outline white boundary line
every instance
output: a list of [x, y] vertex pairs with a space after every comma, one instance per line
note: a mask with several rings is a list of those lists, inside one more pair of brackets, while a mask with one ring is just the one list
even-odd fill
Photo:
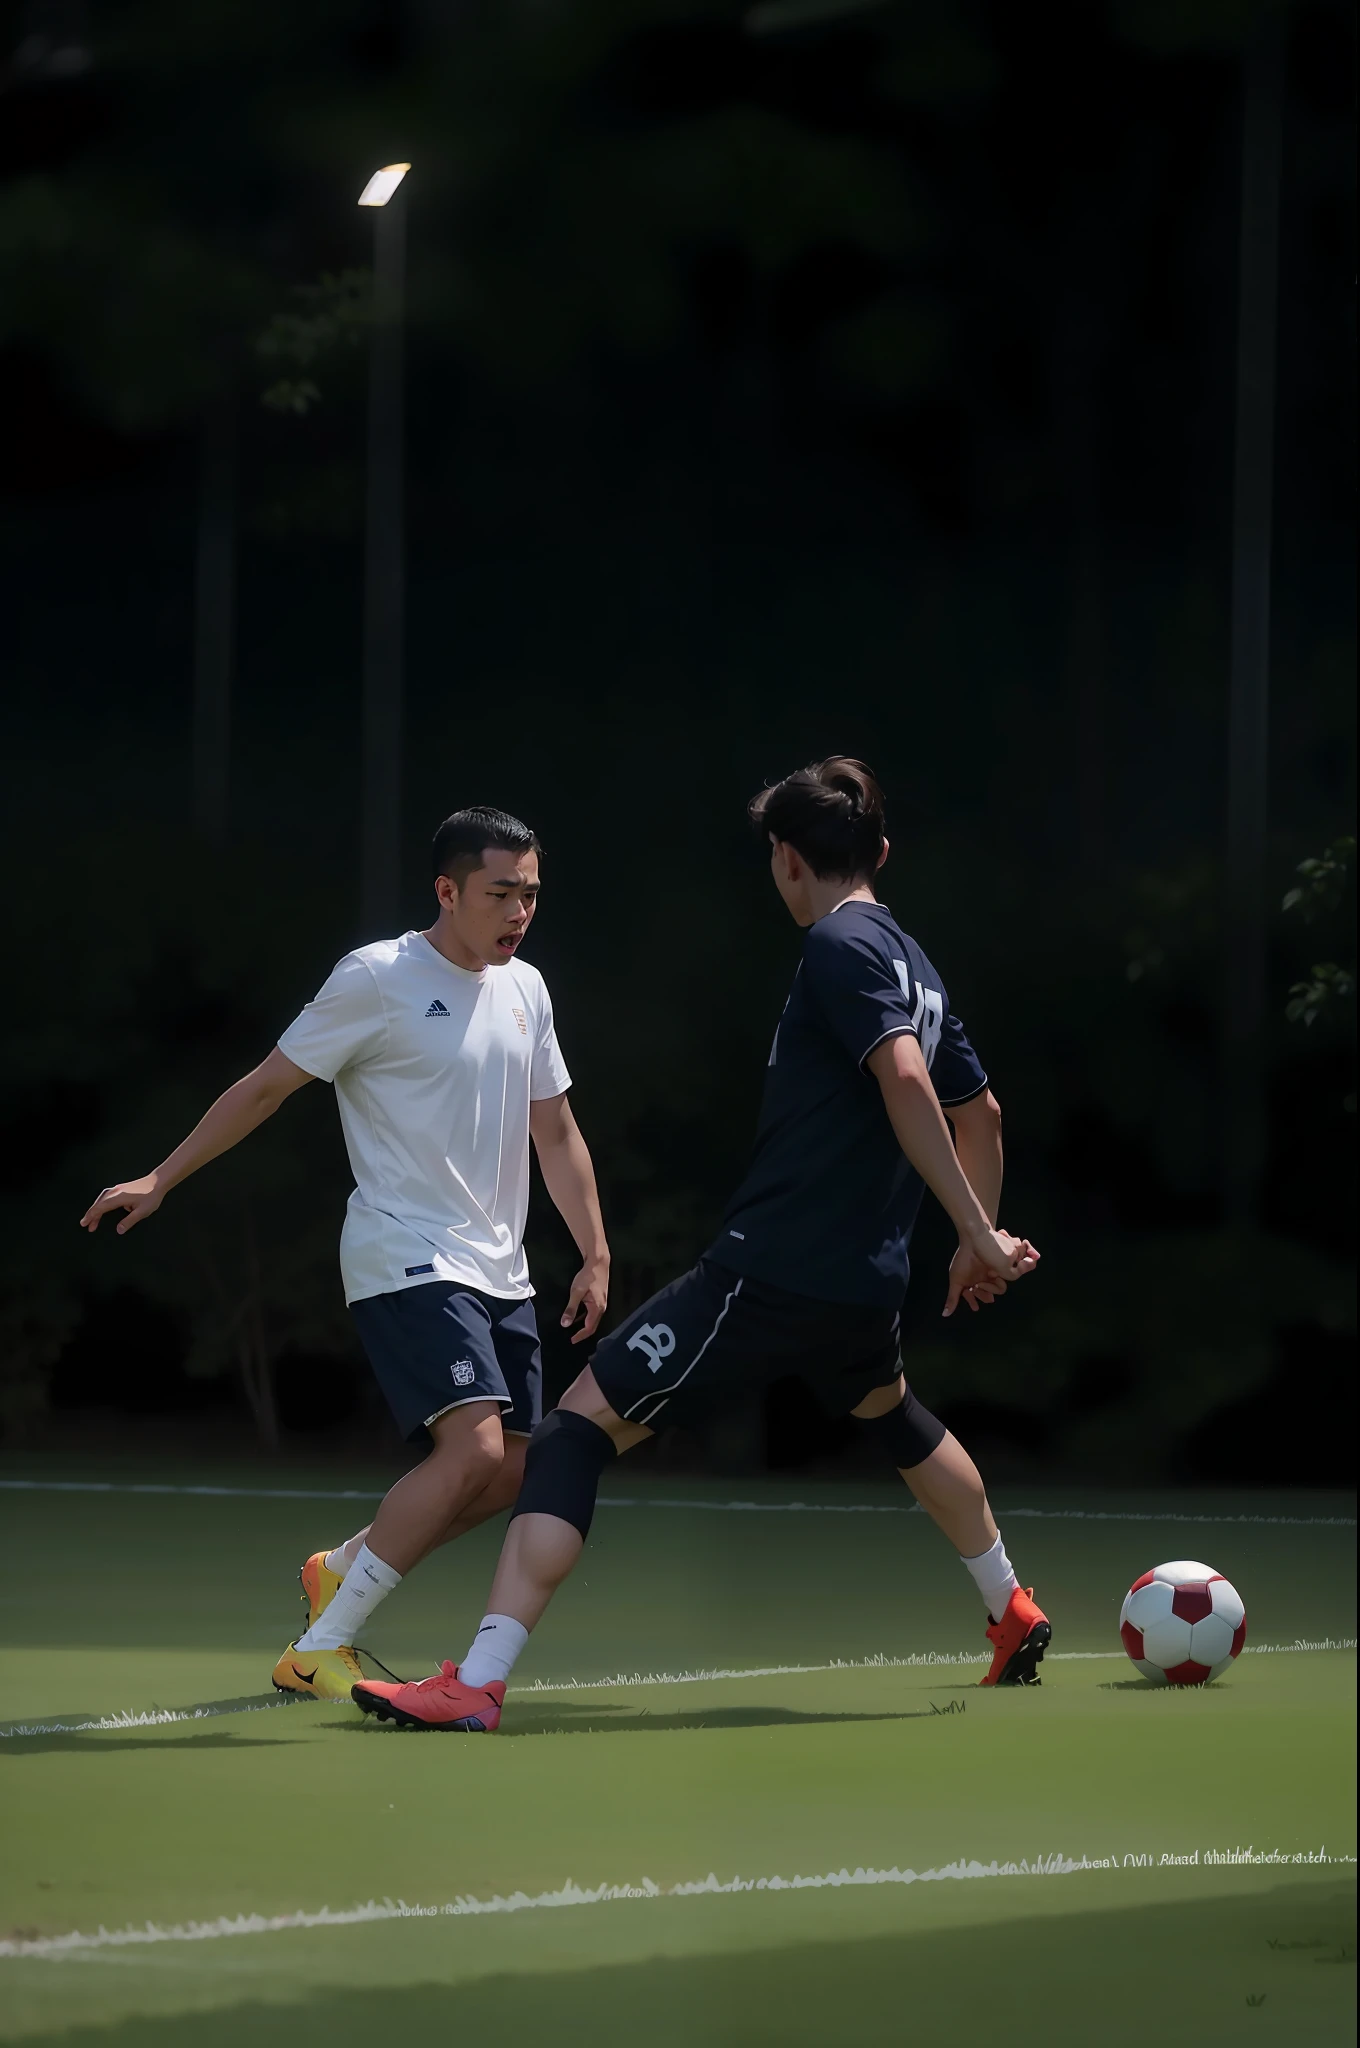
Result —
[[[988, 1664], [991, 1653], [968, 1651], [949, 1652], [929, 1651], [898, 1656], [881, 1653], [864, 1659], [838, 1660], [817, 1664], [743, 1668], [716, 1668], [669, 1674], [625, 1673], [606, 1680], [537, 1681], [516, 1689], [517, 1694], [542, 1694], [571, 1691], [673, 1685], [769, 1676], [813, 1674], [841, 1670], [914, 1668]], [[1356, 1649], [1356, 1637], [1338, 1639], [1298, 1640], [1291, 1644], [1245, 1645], [1241, 1654], [1281, 1654]], [[1046, 1652], [1044, 1661], [1118, 1661], [1127, 1655], [1122, 1649], [1099, 1652]]]
[[[862, 1866], [814, 1876], [735, 1878], [722, 1882], [711, 1872], [705, 1880], [660, 1886], [644, 1876], [639, 1882], [581, 1888], [570, 1880], [558, 1890], [531, 1895], [522, 1891], [488, 1898], [465, 1894], [435, 1906], [384, 1899], [337, 1911], [328, 1907], [273, 1916], [253, 1914], [162, 1927], [149, 1921], [142, 1926], [0, 1940], [0, 1958], [56, 1960], [97, 1949], [191, 1942], [376, 1922], [470, 1917], [633, 1900], [937, 1882], [1012, 1877], [1057, 1877], [1096, 1871], [1156, 1867], [1147, 1851], [1122, 1857], [1072, 1858], [1057, 1854], [987, 1864], [965, 1859], [920, 1872], [895, 1866], [886, 1870]], [[1350, 1864], [1354, 1856], [1329, 1854], [1323, 1849], [1306, 1851], [1208, 1851], [1207, 1860], [1225, 1863]], [[1167, 1861], [1190, 1862], [1188, 1855]]]
[[[352, 1501], [368, 1502], [383, 1499], [384, 1493], [358, 1489], [331, 1490], [77, 1481], [55, 1481], [0, 1478], [0, 1491], [109, 1494], [211, 1498]], [[1357, 1517], [1237, 1514], [1209, 1515], [1170, 1512], [1043, 1509], [1009, 1506], [1000, 1512], [1010, 1518], [1220, 1526], [1237, 1525], [1356, 1528]], [[865, 1503], [721, 1501], [671, 1497], [599, 1496], [600, 1508], [663, 1509], [716, 1512], [848, 1514], [922, 1514], [916, 1503]]]
[[[78, 1721], [64, 1720], [27, 1724], [16, 1724], [0, 1729], [0, 1740], [4, 1740], [158, 1726], [242, 1714], [269, 1711], [295, 1704], [293, 1698], [281, 1696], [246, 1706], [222, 1706], [208, 1705], [182, 1709], [154, 1708], [140, 1711], [128, 1710]], [[345, 1705], [345, 1702], [308, 1702], [323, 1705]]]
[[[516, 1688], [514, 1698], [562, 1693], [660, 1687], [848, 1670], [925, 1668], [987, 1664], [990, 1653], [930, 1651], [897, 1656], [880, 1653], [864, 1659], [832, 1660], [825, 1663], [737, 1668], [718, 1667], [673, 1673], [627, 1673], [601, 1679], [537, 1680]], [[53, 1721], [0, 1728], [0, 1740], [164, 1725], [293, 1706], [299, 1702], [283, 1697], [248, 1705], [204, 1706], [179, 1710], [158, 1708], [114, 1714], [78, 1721]], [[1246, 1644], [1241, 1655], [1269, 1655], [1356, 1650], [1357, 1638], [1326, 1638], [1314, 1640], [1297, 1639], [1291, 1644]], [[1123, 1661], [1123, 1649], [1100, 1652], [1047, 1652], [1045, 1661]], [[347, 1706], [346, 1702], [305, 1703]]]

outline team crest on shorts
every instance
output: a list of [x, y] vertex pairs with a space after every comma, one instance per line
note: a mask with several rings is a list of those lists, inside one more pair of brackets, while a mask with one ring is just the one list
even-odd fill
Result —
[[675, 1334], [669, 1326], [662, 1324], [643, 1324], [627, 1339], [627, 1348], [645, 1355], [650, 1372], [657, 1373], [663, 1361], [674, 1352], [676, 1341]]
[[471, 1385], [475, 1377], [475, 1367], [472, 1361], [468, 1359], [460, 1359], [452, 1363], [451, 1371], [453, 1383], [457, 1386], [464, 1387]]
[[524, 1010], [518, 1007], [512, 1007], [512, 1014], [516, 1022], [521, 1035], [527, 1035], [526, 1016]]

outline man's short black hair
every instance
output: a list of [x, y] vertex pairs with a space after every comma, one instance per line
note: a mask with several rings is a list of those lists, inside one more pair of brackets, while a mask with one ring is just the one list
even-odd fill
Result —
[[434, 836], [432, 854], [434, 878], [449, 876], [461, 891], [469, 875], [482, 867], [485, 849], [494, 848], [521, 856], [529, 852], [541, 853], [542, 849], [536, 834], [519, 819], [502, 810], [490, 807], [472, 806], [455, 812], [445, 819]]
[[859, 880], [876, 874], [885, 844], [884, 796], [872, 772], [860, 760], [834, 755], [798, 771], [760, 791], [749, 803], [749, 814], [758, 831], [793, 846], [819, 879]]

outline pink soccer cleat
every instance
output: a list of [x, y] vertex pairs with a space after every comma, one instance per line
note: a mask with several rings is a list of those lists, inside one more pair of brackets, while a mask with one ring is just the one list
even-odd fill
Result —
[[460, 1683], [457, 1666], [446, 1660], [438, 1673], [417, 1682], [388, 1682], [368, 1681], [352, 1686], [352, 1698], [364, 1712], [406, 1728], [441, 1730], [451, 1732], [494, 1732], [498, 1727], [505, 1694], [504, 1682], [496, 1682], [484, 1688], [473, 1688]]
[[[1004, 1615], [986, 1629], [986, 1635], [994, 1649], [989, 1674], [979, 1682], [983, 1686], [1040, 1684], [1037, 1668], [1051, 1639], [1051, 1627], [1047, 1618], [1034, 1602], [1032, 1589], [1015, 1589]], [[355, 1687], [356, 1698], [361, 1688]]]

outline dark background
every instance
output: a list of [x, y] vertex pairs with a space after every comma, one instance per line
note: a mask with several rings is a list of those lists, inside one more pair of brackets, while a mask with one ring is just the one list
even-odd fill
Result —
[[[6, 13], [0, 120], [0, 343], [3, 347], [5, 958], [0, 1413], [7, 1443], [348, 1452], [388, 1429], [345, 1320], [334, 1250], [349, 1179], [328, 1090], [313, 1088], [126, 1241], [78, 1236], [75, 1219], [102, 1184], [149, 1170], [359, 941], [360, 650], [369, 225], [353, 201], [378, 163], [409, 157], [408, 578], [404, 923], [428, 920], [425, 848], [439, 817], [468, 801], [505, 804], [543, 835], [546, 890], [530, 953], [549, 979], [615, 1246], [614, 1314], [693, 1260], [744, 1162], [768, 1043], [798, 951], [743, 816], [760, 781], [834, 749], [866, 756], [888, 788], [893, 852], [882, 893], [939, 965], [1007, 1113], [1006, 1223], [1041, 1244], [1043, 1273], [986, 1315], [939, 1324], [949, 1233], [927, 1214], [907, 1317], [913, 1383], [996, 1469], [1129, 1480], [1336, 1482], [1350, 1477], [1354, 1397], [1351, 999], [1332, 993], [1309, 1025], [1285, 1009], [1317, 962], [1354, 969], [1350, 876], [1285, 912], [1297, 865], [1353, 831], [1354, 57], [1351, 9], [1314, 0], [1275, 17], [1283, 138], [1272, 599], [1265, 1176], [1247, 1208], [1225, 1185], [1223, 864], [1244, 53], [1261, 31], [1255, 8], [1205, 0], [867, 6], [818, 24], [692, 0], [410, 0], [397, 4], [36, 0]], [[237, 592], [228, 832], [196, 831], [191, 770], [196, 540], [213, 433], [236, 453]], [[834, 1447], [795, 1388], [664, 1457], [791, 1469]], [[530, 1241], [555, 1392], [573, 1364], [554, 1327], [573, 1249], [539, 1190]]]

